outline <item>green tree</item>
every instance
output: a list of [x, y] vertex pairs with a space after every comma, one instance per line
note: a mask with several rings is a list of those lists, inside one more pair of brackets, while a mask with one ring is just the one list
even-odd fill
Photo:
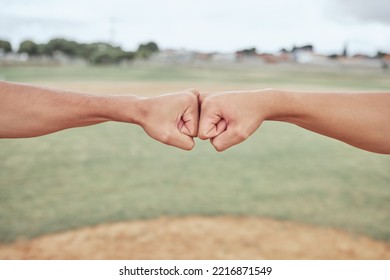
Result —
[[382, 59], [386, 54], [385, 52], [379, 51], [378, 51], [375, 57], [378, 58]]
[[[91, 63], [96, 64], [109, 64], [118, 63], [124, 60], [131, 60], [135, 58], [136, 54], [135, 52], [129, 52], [125, 51], [120, 48], [104, 42], [99, 42], [87, 44], [61, 38], [57, 38], [51, 40], [45, 44], [37, 44], [30, 40], [23, 41], [20, 45], [18, 52], [21, 53], [25, 52], [31, 55], [45, 55], [52, 56], [57, 50], [71, 57], [75, 57], [82, 58]], [[158, 46], [152, 42], [144, 45], [141, 49], [149, 54], [149, 53], [158, 51]]]
[[26, 40], [22, 42], [21, 41], [19, 48], [18, 53], [26, 53], [32, 56], [34, 56], [40, 54], [39, 51], [39, 46], [34, 42], [30, 40]]
[[309, 44], [307, 45], [303, 45], [305, 46], [298, 47], [294, 45], [292, 49], [292, 53], [293, 52], [300, 50], [309, 51], [313, 52], [314, 50], [314, 49], [313, 45]]
[[150, 42], [145, 44], [140, 44], [136, 53], [138, 57], [145, 59], [149, 58], [152, 54], [159, 52], [159, 48], [157, 44], [154, 42]]
[[123, 60], [132, 60], [135, 56], [135, 52], [128, 52], [124, 51], [119, 47], [115, 47], [109, 44], [105, 43], [95, 43], [91, 44], [86, 44], [81, 48], [82, 54], [83, 52], [82, 56], [90, 62], [96, 64], [112, 64], [121, 62]]
[[283, 54], [288, 53], [288, 50], [286, 48], [282, 48], [279, 52], [281, 53], [285, 53]]
[[0, 40], [0, 50], [3, 50], [4, 53], [12, 52], [12, 47], [10, 43], [10, 42], [4, 40]]
[[258, 53], [257, 52], [256, 48], [249, 48], [251, 49], [246, 49], [240, 50], [236, 52], [237, 55], [250, 56], [254, 56]]
[[65, 54], [71, 56], [77, 56], [77, 55], [79, 51], [80, 44], [74, 41], [67, 40], [62, 38], [51, 39], [46, 45], [43, 46], [43, 54], [49, 55], [53, 55], [54, 52], [59, 51], [60, 51]]

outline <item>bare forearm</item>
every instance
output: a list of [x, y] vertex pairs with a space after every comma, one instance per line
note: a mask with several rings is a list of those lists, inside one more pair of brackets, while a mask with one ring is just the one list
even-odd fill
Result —
[[[135, 97], [104, 96], [64, 91], [28, 85], [0, 82], [0, 138], [14, 138], [39, 136], [68, 128], [86, 126], [113, 120], [118, 121], [137, 122], [131, 116], [131, 111], [136, 109], [135, 101]], [[127, 106], [128, 115], [124, 113], [124, 106]]]
[[295, 124], [309, 130], [337, 139], [359, 148], [378, 153], [390, 153], [390, 93], [312, 93], [285, 91], [278, 91], [272, 90], [267, 94], [274, 97], [268, 97], [271, 102], [271, 109], [267, 119], [287, 122]]

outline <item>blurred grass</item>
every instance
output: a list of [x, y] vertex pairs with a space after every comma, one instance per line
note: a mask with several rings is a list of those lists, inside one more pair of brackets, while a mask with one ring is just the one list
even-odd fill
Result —
[[[163, 145], [149, 138], [140, 127], [116, 123], [107, 123], [96, 126], [68, 130], [38, 138], [26, 139], [0, 139], [0, 242], [8, 242], [18, 239], [95, 224], [133, 219], [143, 219], [161, 216], [200, 215], [256, 215], [334, 227], [384, 240], [390, 241], [390, 157], [359, 150], [342, 143], [284, 123], [267, 122], [247, 141], [223, 153], [216, 153], [208, 142], [198, 140], [194, 151], [187, 152]], [[383, 89], [390, 90], [390, 83], [388, 74], [372, 70], [368, 72], [353, 70], [342, 76], [342, 70], [315, 69], [310, 72], [305, 66], [294, 69], [273, 67], [258, 68], [206, 69], [176, 67], [163, 69], [159, 66], [143, 66], [138, 68], [40, 67], [19, 67], [1, 68], [0, 73], [9, 80], [24, 82], [75, 82], [107, 80], [107, 84], [130, 79], [157, 86], [163, 81], [179, 82], [184, 80], [205, 81], [222, 85], [226, 82], [236, 86], [256, 84], [263, 78], [274, 87], [292, 84], [301, 87], [339, 88], [345, 90]]]
[[271, 87], [287, 85], [288, 86], [319, 87], [343, 89], [378, 90], [390, 90], [390, 73], [379, 69], [342, 67], [336, 68], [302, 65], [289, 66], [271, 65], [246, 66], [239, 64], [227, 66], [192, 66], [192, 67], [176, 65], [169, 66], [165, 65], [140, 65], [122, 67], [112, 66], [92, 67], [80, 66], [66, 67], [62, 66], [54, 67], [14, 67], [0, 66], [0, 79], [17, 82], [88, 82], [105, 81], [110, 82], [127, 81], [150, 82], [168, 82], [177, 81], [226, 83], [234, 85], [249, 84], [266, 84]]

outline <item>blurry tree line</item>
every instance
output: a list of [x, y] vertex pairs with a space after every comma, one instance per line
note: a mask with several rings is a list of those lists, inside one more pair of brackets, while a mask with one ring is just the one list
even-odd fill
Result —
[[[17, 53], [27, 53], [30, 57], [39, 56], [48, 56], [52, 57], [57, 53], [61, 53], [71, 58], [81, 58], [93, 64], [105, 64], [118, 63], [124, 60], [131, 60], [138, 58], [147, 59], [153, 54], [159, 51], [157, 43], [151, 42], [144, 44], [140, 44], [136, 51], [125, 51], [120, 47], [112, 45], [108, 43], [99, 42], [95, 43], [78, 43], [78, 42], [61, 38], [57, 38], [43, 44], [38, 44], [31, 40], [26, 40], [21, 42], [17, 51]], [[13, 52], [10, 42], [4, 40], [0, 40], [0, 49], [5, 53]]]
[[[124, 51], [121, 47], [112, 45], [104, 42], [86, 43], [79, 43], [75, 41], [62, 38], [57, 38], [42, 44], [38, 44], [31, 40], [26, 40], [20, 43], [19, 48], [14, 52], [21, 53], [25, 53], [32, 57], [46, 56], [53, 57], [57, 54], [63, 54], [70, 58], [81, 59], [93, 64], [109, 64], [118, 63], [122, 61], [130, 61], [137, 58], [147, 59], [152, 55], [160, 51], [158, 46], [154, 41], [139, 45], [137, 51]], [[314, 48], [313, 45], [308, 44], [303, 46], [294, 46], [289, 50], [283, 48], [278, 52], [283, 53], [292, 53], [303, 50], [313, 52]], [[236, 51], [236, 55], [241, 56], [256, 56], [259, 54], [256, 48], [254, 47]], [[0, 53], [13, 53], [12, 45], [8, 41], [0, 39]], [[328, 55], [329, 58], [336, 59], [339, 57], [347, 57], [347, 48], [345, 46], [341, 53], [337, 53]], [[381, 59], [389, 54], [379, 51], [371, 58], [377, 58]]]

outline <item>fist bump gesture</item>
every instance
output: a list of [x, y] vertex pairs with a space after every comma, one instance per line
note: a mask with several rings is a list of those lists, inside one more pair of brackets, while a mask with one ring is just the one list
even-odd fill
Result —
[[337, 139], [356, 147], [373, 152], [390, 154], [390, 92], [334, 93], [319, 92], [315, 93], [273, 90], [208, 93], [200, 93], [194, 89], [153, 97], [140, 97], [133, 95], [96, 95], [0, 81], [0, 138], [22, 138], [39, 136], [70, 128], [87, 126], [109, 121], [125, 122], [140, 125], [149, 136], [163, 143], [190, 151], [194, 146], [194, 136], [204, 140], [209, 139], [217, 151], [223, 151], [243, 141], [256, 131], [265, 119], [291, 123], [320, 134]]
[[193, 137], [198, 137], [203, 140], [209, 139], [217, 151], [222, 151], [245, 140], [248, 137], [260, 126], [264, 118], [265, 114], [259, 114], [259, 107], [257, 103], [259, 98], [259, 92], [227, 92], [211, 94], [200, 94], [195, 90], [187, 90], [183, 92], [142, 99], [140, 99], [140, 105], [143, 109], [139, 123], [144, 129], [147, 134], [153, 138], [163, 143], [187, 150], [191, 150], [194, 146], [194, 142]]

